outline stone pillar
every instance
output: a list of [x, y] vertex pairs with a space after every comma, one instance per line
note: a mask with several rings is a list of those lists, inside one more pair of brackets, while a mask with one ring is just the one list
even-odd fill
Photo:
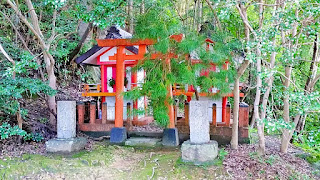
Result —
[[196, 144], [201, 144], [206, 143], [210, 141], [210, 136], [209, 132], [210, 128], [209, 127], [208, 108], [208, 102], [206, 101], [190, 101], [190, 105], [189, 103], [190, 109], [189, 119], [190, 133], [190, 139], [191, 143]]
[[76, 102], [74, 101], [58, 101], [57, 104], [57, 137], [56, 139], [52, 139], [46, 142], [46, 148], [47, 152], [58, 153], [68, 153], [76, 151], [83, 149], [86, 144], [87, 140], [84, 138], [75, 138], [76, 136]]
[[197, 165], [213, 161], [217, 157], [218, 153], [218, 144], [215, 140], [210, 140], [210, 136], [209, 131], [210, 131], [209, 118], [209, 113], [208, 115], [209, 108], [208, 101], [190, 101], [189, 106], [190, 110], [189, 116], [190, 136], [190, 140], [184, 142], [181, 147], [182, 155], [182, 160], [186, 162], [192, 162]]
[[72, 138], [76, 136], [76, 102], [74, 101], [58, 101], [57, 104], [57, 137], [66, 139], [68, 138]]

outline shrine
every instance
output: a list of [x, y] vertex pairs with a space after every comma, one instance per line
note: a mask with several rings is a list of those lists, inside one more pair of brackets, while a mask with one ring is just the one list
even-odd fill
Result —
[[[137, 126], [146, 125], [154, 121], [152, 114], [147, 113], [136, 115], [132, 115], [131, 111], [140, 110], [145, 110], [148, 106], [148, 97], [141, 97], [135, 101], [128, 99], [124, 99], [123, 92], [130, 91], [132, 88], [141, 86], [144, 81], [145, 73], [142, 69], [136, 72], [130, 70], [143, 58], [147, 52], [147, 46], [155, 44], [155, 41], [150, 39], [138, 40], [135, 41], [131, 40], [131, 34], [113, 25], [108, 31], [105, 39], [97, 39], [97, 44], [75, 60], [77, 64], [96, 66], [100, 66], [101, 80], [99, 84], [84, 84], [82, 96], [96, 98], [96, 101], [86, 102], [77, 102], [77, 108], [79, 129], [84, 132], [97, 132], [110, 133], [110, 141], [116, 143], [122, 143], [127, 137], [127, 132], [132, 130], [132, 126]], [[183, 135], [188, 135], [189, 131], [189, 118], [189, 103], [195, 95], [196, 91], [196, 87], [191, 86], [183, 87], [174, 84], [167, 87], [169, 97], [173, 99], [177, 96], [182, 95], [186, 95], [187, 99], [184, 106], [184, 116], [178, 113], [179, 109], [178, 106], [167, 103], [169, 119], [169, 124], [163, 133], [163, 144], [171, 146], [179, 145], [179, 139], [185, 139]], [[207, 106], [210, 110], [207, 111], [210, 123], [210, 135], [216, 139], [220, 139], [224, 141], [230, 141], [231, 137], [231, 109], [228, 103], [228, 98], [233, 96], [232, 93], [218, 99], [213, 99], [205, 93], [199, 92], [199, 100], [208, 102]], [[248, 138], [248, 105], [241, 103], [239, 118], [239, 140]], [[206, 71], [199, 73], [200, 76], [205, 76], [211, 71], [219, 72], [220, 68], [229, 69], [229, 62], [226, 61], [222, 68], [212, 64], [211, 68]], [[159, 54], [151, 54], [151, 59], [162, 57], [170, 69], [170, 58], [175, 54]], [[203, 42], [209, 52], [212, 47], [214, 42], [208, 38]], [[179, 42], [183, 39], [183, 34], [173, 35], [169, 38]], [[201, 60], [191, 56], [191, 63], [201, 63]], [[220, 90], [212, 87], [210, 93], [215, 94]], [[240, 96], [244, 96], [241, 92]]]

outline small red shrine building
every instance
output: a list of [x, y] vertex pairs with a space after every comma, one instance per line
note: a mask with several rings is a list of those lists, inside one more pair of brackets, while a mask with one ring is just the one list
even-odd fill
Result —
[[[131, 117], [127, 113], [133, 109], [146, 109], [148, 104], [147, 97], [141, 97], [136, 101], [123, 98], [122, 93], [142, 84], [144, 82], [145, 72], [141, 70], [137, 72], [132, 72], [131, 68], [135, 66], [144, 56], [147, 51], [147, 46], [156, 43], [152, 40], [147, 40], [131, 41], [131, 34], [119, 28], [112, 26], [108, 31], [105, 39], [97, 39], [98, 45], [96, 45], [75, 60], [77, 64], [99, 66], [101, 73], [101, 80], [100, 84], [89, 84], [83, 86], [84, 91], [81, 95], [101, 98], [96, 102], [90, 104], [90, 108], [89, 122], [85, 122], [85, 106], [82, 102], [78, 104], [78, 118], [80, 130], [85, 131], [93, 131], [100, 132], [111, 131], [111, 141], [117, 142], [123, 141], [112, 136], [112, 128], [124, 128], [124, 122], [129, 131], [131, 125], [143, 125], [153, 121], [152, 115], [146, 113], [142, 115]], [[220, 135], [224, 136], [229, 133], [231, 138], [230, 118], [231, 110], [227, 103], [228, 97], [233, 97], [232, 93], [214, 100], [206, 96], [209, 94], [199, 92], [200, 100], [208, 100], [208, 108], [212, 108], [208, 115], [212, 126], [212, 135]], [[188, 133], [188, 102], [194, 97], [195, 91], [194, 87], [179, 87], [178, 85], [168, 86], [168, 96], [173, 97], [183, 94], [188, 97], [185, 107], [185, 116], [182, 118], [178, 118], [177, 107], [168, 104], [169, 114], [169, 130], [178, 127], [179, 133]], [[248, 112], [246, 107], [246, 111], [240, 112], [239, 126], [247, 127], [248, 121]], [[228, 61], [221, 68], [214, 65], [207, 71], [199, 73], [200, 76], [205, 76], [211, 71], [219, 71], [220, 68], [228, 69]], [[157, 54], [153, 54], [151, 58], [163, 57], [170, 67], [170, 57], [172, 54], [165, 55]], [[213, 45], [213, 40], [207, 39], [204, 44], [209, 51]], [[183, 34], [179, 35], [174, 35], [169, 37], [179, 42], [183, 39]], [[200, 63], [200, 59], [197, 59], [196, 55], [190, 54], [192, 63]], [[247, 137], [247, 130], [240, 130], [240, 136]], [[213, 94], [220, 90], [215, 88], [211, 88], [211, 93]]]

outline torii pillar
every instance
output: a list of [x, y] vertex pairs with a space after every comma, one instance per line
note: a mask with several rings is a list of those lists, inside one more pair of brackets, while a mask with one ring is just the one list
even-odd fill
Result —
[[[175, 126], [174, 109], [173, 104], [170, 103], [170, 101], [173, 97], [172, 86], [170, 83], [167, 87], [168, 94], [167, 95], [167, 101], [165, 102], [168, 109], [168, 111], [169, 123], [168, 128], [164, 129], [162, 141], [162, 144], [165, 146], [177, 146], [179, 145], [179, 141], [178, 130]], [[165, 63], [169, 72], [171, 71], [170, 55], [169, 53], [165, 59]]]
[[125, 64], [124, 52], [126, 46], [120, 45], [118, 47], [117, 45], [116, 62], [116, 75], [117, 73], [116, 80], [116, 85], [115, 106], [115, 127], [111, 129], [110, 140], [111, 143], [123, 143], [127, 138], [127, 132], [125, 127], [123, 127], [123, 98], [122, 94], [124, 91], [124, 84]]

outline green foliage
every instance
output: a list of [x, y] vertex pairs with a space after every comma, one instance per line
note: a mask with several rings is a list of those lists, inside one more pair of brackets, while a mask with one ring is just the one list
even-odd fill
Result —
[[[57, 92], [50, 88], [47, 83], [35, 78], [30, 77], [39, 67], [35, 59], [36, 57], [32, 56], [29, 52], [23, 51], [19, 51], [15, 53], [17, 60], [15, 66], [12, 66], [12, 64], [4, 63], [0, 65], [0, 111], [6, 115], [14, 115], [20, 109], [19, 113], [24, 117], [27, 113], [27, 111], [20, 108], [20, 103], [19, 100], [29, 98], [31, 98], [35, 95], [41, 93], [49, 95], [53, 95]], [[14, 71], [16, 73], [16, 77], [13, 79], [12, 75]], [[17, 47], [13, 46], [11, 47], [17, 50]], [[7, 42], [5, 38], [3, 42]], [[7, 47], [9, 45], [6, 43]]]
[[115, 81], [112, 77], [112, 79], [109, 79], [108, 84], [111, 88], [112, 87], [115, 85]]
[[[91, 22], [96, 26], [100, 27], [100, 28], [104, 29], [112, 25], [124, 25], [125, 15], [125, 6], [126, 4], [124, 0], [113, 0], [109, 1], [101, 0], [93, 0], [95, 1], [91, 1], [89, 4], [81, 3], [77, 3], [73, 12], [73, 13], [77, 18], [82, 20], [88, 23]], [[89, 5], [91, 10], [87, 10]]]
[[[55, 91], [50, 88], [47, 84], [42, 81], [38, 79], [33, 79], [26, 77], [17, 77], [13, 79], [9, 77], [4, 77], [0, 79], [0, 103], [1, 111], [5, 113], [11, 114], [15, 114], [19, 108], [20, 107], [19, 103], [19, 99], [30, 97], [29, 98], [38, 93], [44, 93], [50, 95], [56, 94], [55, 93]], [[25, 116], [25, 113], [21, 114]]]
[[[241, 43], [235, 38], [230, 37], [230, 34], [217, 32], [212, 37], [215, 43], [211, 51], [206, 50], [205, 40], [207, 37], [192, 31], [182, 31], [187, 28], [182, 22], [174, 8], [174, 2], [170, 1], [153, 1], [153, 6], [144, 14], [138, 16], [135, 29], [135, 34], [134, 38], [148, 38], [157, 40], [156, 44], [149, 48], [149, 52], [146, 56], [145, 61], [133, 70], [136, 71], [143, 69], [146, 73], [146, 77], [144, 82], [141, 86], [136, 88], [131, 91], [126, 93], [125, 97], [136, 99], [142, 96], [147, 96], [149, 100], [149, 105], [152, 110], [154, 118], [159, 125], [163, 126], [167, 126], [168, 122], [168, 113], [167, 104], [173, 104], [174, 100], [167, 97], [167, 93], [168, 85], [173, 84], [179, 84], [182, 88], [189, 84], [195, 87], [199, 87], [201, 92], [207, 92], [210, 88], [215, 87], [220, 90], [217, 97], [230, 92], [229, 84], [233, 82], [233, 71], [229, 71], [223, 70], [222, 66], [227, 60], [232, 58], [231, 52], [241, 46]], [[172, 51], [177, 57], [170, 57], [171, 71], [165, 63], [166, 58], [162, 57], [155, 59], [150, 59], [151, 54], [159, 52], [165, 54]], [[208, 76], [199, 76], [200, 72], [207, 70], [211, 67], [213, 62], [220, 70], [220, 72], [210, 72]], [[170, 39], [170, 35], [184, 33], [184, 39], [180, 42]], [[193, 64], [185, 57], [189, 53], [191, 59], [201, 59], [202, 63], [198, 64]]]
[[258, 129], [254, 128], [249, 127], [249, 138], [250, 144], [256, 144], [259, 140], [257, 132], [257, 130]]
[[12, 136], [18, 135], [22, 136], [26, 136], [27, 133], [23, 130], [22, 130], [17, 126], [11, 127], [11, 125], [7, 123], [3, 123], [0, 127], [0, 133], [1, 139], [6, 139]]
[[224, 148], [221, 148], [220, 150], [219, 148], [218, 157], [221, 161], [224, 161], [225, 157], [229, 154], [228, 153]]
[[299, 147], [301, 148], [310, 154], [311, 155], [306, 158], [310, 163], [315, 163], [320, 161], [320, 131], [319, 124], [320, 122], [319, 115], [308, 115], [306, 119], [306, 124], [305, 128], [303, 132], [299, 134], [295, 134], [294, 139], [294, 144]]
[[5, 122], [4, 124], [3, 122], [1, 126], [0, 124], [0, 134], [1, 140], [11, 138], [9, 137], [16, 136], [21, 136], [26, 140], [30, 140], [38, 142], [42, 141], [43, 139], [42, 135], [38, 133], [28, 133], [25, 131], [21, 129], [17, 126], [13, 126], [13, 127], [9, 124]]

